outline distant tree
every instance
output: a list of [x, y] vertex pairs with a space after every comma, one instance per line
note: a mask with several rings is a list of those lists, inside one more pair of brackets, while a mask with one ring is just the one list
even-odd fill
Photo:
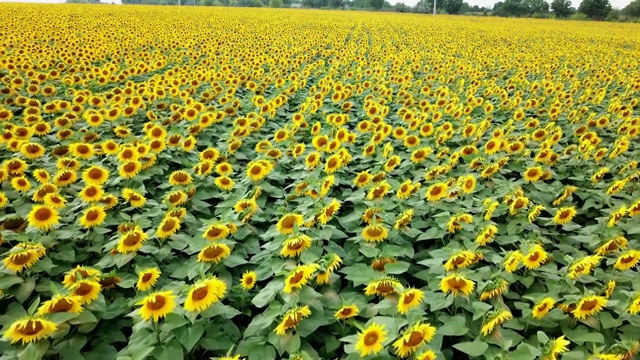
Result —
[[501, 1], [499, 1], [495, 3], [492, 9], [492, 11], [493, 15], [500, 16], [506, 16], [504, 13], [503, 7], [504, 3]]
[[640, 17], [640, 0], [637, 0], [633, 1], [629, 4], [623, 9], [623, 13], [631, 17]]
[[542, 14], [540, 15], [547, 14], [549, 11], [549, 5], [546, 1], [542, 0], [524, 0], [524, 6], [526, 7], [526, 11], [527, 15], [538, 14]]
[[459, 11], [460, 15], [461, 14], [472, 12], [472, 8], [467, 2], [463, 2], [463, 3]]
[[612, 8], [609, 0], [583, 0], [579, 6], [578, 11], [584, 14], [593, 19], [600, 20], [604, 19], [611, 10]]
[[284, 6], [283, 0], [270, 0], [269, 3], [269, 7], [274, 8], [280, 8]]
[[412, 8], [402, 3], [399, 2], [394, 5], [394, 11], [404, 13], [411, 12]]
[[444, 3], [444, 8], [447, 13], [452, 14], [459, 14], [463, 4], [463, 0], [445, 0]]
[[332, 8], [342, 8], [344, 5], [344, 1], [342, 0], [329, 0], [328, 2], [328, 6]]
[[382, 8], [384, 4], [384, 0], [368, 0], [368, 5], [373, 8], [378, 10]]
[[561, 18], [565, 18], [572, 14], [571, 7], [571, 1], [569, 0], [553, 0], [551, 4], [551, 8], [556, 17]]
[[253, 0], [250, 5], [250, 7], [263, 7], [264, 5], [264, 3], [260, 0]]
[[528, 10], [527, 6], [523, 0], [505, 0], [502, 6], [502, 10], [505, 16], [512, 16], [519, 17], [527, 14]]

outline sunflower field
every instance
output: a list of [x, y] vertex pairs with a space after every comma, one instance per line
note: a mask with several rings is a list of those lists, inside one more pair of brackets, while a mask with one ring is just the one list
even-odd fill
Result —
[[2, 359], [161, 359], [391, 359], [632, 360], [640, 348], [640, 145], [640, 25], [615, 24], [353, 12], [225, 8], [1, 4], [0, 9], [0, 317]]

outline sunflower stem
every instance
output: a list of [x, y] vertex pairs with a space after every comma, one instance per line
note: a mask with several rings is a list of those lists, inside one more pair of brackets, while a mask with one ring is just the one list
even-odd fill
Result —
[[157, 321], [153, 321], [153, 328], [156, 335], [157, 345], [160, 346], [161, 344], [160, 330], [159, 325]]

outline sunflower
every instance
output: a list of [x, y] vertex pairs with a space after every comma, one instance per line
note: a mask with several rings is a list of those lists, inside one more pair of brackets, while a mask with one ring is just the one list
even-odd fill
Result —
[[77, 180], [77, 175], [75, 171], [71, 170], [60, 170], [54, 177], [54, 184], [60, 186], [66, 186], [75, 183]]
[[30, 268], [40, 259], [46, 254], [45, 248], [39, 244], [26, 246], [18, 245], [14, 246], [3, 260], [5, 267], [17, 273]]
[[29, 213], [28, 216], [28, 222], [30, 226], [37, 228], [44, 231], [48, 230], [59, 223], [59, 217], [58, 213], [54, 208], [44, 205], [35, 205]]
[[561, 353], [567, 352], [570, 341], [566, 340], [564, 335], [545, 344], [542, 354], [540, 358], [542, 360], [558, 360]]
[[165, 291], [163, 292], [157, 292], [150, 294], [140, 301], [135, 304], [138, 305], [142, 305], [140, 309], [140, 314], [143, 320], [148, 320], [152, 319], [156, 322], [165, 317], [167, 314], [172, 313], [176, 305], [175, 296], [172, 291]]
[[306, 168], [310, 170], [316, 167], [320, 164], [321, 160], [321, 155], [319, 152], [315, 151], [306, 156], [305, 160], [305, 164]]
[[361, 233], [362, 238], [367, 242], [381, 242], [385, 240], [388, 236], [388, 232], [387, 228], [382, 225], [376, 224], [370, 224], [363, 229]]
[[5, 208], [9, 202], [9, 200], [5, 193], [1, 191], [0, 192], [0, 209]]
[[524, 255], [519, 251], [515, 251], [511, 253], [510, 254], [510, 255], [506, 257], [504, 262], [503, 263], [505, 270], [509, 273], [513, 273], [518, 267]]
[[242, 276], [241, 281], [241, 285], [243, 289], [247, 290], [251, 290], [255, 285], [257, 281], [257, 274], [253, 271], [246, 271]]
[[124, 188], [122, 192], [122, 195], [125, 200], [129, 202], [131, 206], [135, 208], [139, 208], [144, 206], [146, 202], [146, 198], [143, 195], [136, 191], [132, 189], [128, 188]]
[[100, 199], [99, 203], [103, 206], [105, 210], [108, 210], [114, 208], [118, 203], [118, 198], [115, 196], [111, 194], [107, 194], [101, 199]]
[[438, 357], [437, 356], [432, 350], [427, 350], [427, 351], [420, 353], [422, 354], [416, 355], [416, 360], [434, 360]]
[[263, 179], [268, 173], [268, 169], [264, 167], [262, 163], [258, 162], [252, 162], [247, 165], [247, 177], [251, 179], [252, 181], [257, 182]]
[[448, 185], [445, 183], [436, 183], [428, 188], [426, 192], [426, 196], [427, 200], [431, 202], [435, 202], [440, 200], [446, 197], [448, 193]]
[[79, 301], [83, 304], [89, 304], [98, 298], [98, 296], [101, 290], [101, 286], [100, 283], [94, 280], [83, 280], [76, 281], [71, 287], [71, 296], [79, 297]]
[[628, 241], [624, 236], [619, 236], [607, 241], [602, 245], [596, 249], [596, 255], [603, 256], [611, 252], [627, 249]]
[[464, 275], [458, 275], [455, 274], [444, 277], [441, 281], [440, 286], [441, 291], [447, 293], [452, 293], [457, 296], [462, 294], [467, 296], [471, 294], [475, 286], [475, 284], [472, 280], [468, 280]]
[[169, 184], [173, 185], [174, 186], [181, 185], [183, 186], [191, 184], [192, 178], [191, 180], [191, 175], [187, 172], [183, 170], [176, 170], [169, 175]]
[[31, 184], [27, 178], [23, 176], [19, 176], [12, 179], [11, 180], [11, 184], [14, 190], [18, 192], [25, 192], [32, 188]]
[[80, 191], [79, 195], [82, 200], [87, 203], [98, 202], [104, 195], [104, 190], [98, 185], [88, 185]]
[[508, 290], [509, 284], [506, 280], [502, 279], [493, 279], [488, 282], [480, 296], [480, 301], [484, 301], [492, 299], [502, 295], [502, 294]]
[[622, 271], [627, 270], [636, 267], [640, 261], [640, 251], [636, 250], [629, 250], [619, 256], [614, 264], [614, 269]]
[[576, 305], [575, 309], [572, 313], [577, 319], [582, 320], [588, 317], [596, 314], [602, 310], [607, 304], [607, 299], [602, 296], [596, 296], [590, 295], [584, 297], [580, 299]]
[[548, 259], [548, 255], [546, 251], [539, 244], [535, 244], [530, 248], [528, 253], [524, 254], [522, 261], [525, 267], [530, 270], [535, 269], [539, 267]]
[[357, 316], [359, 313], [359, 308], [354, 304], [350, 304], [352, 305], [347, 305], [343, 306], [338, 310], [334, 313], [334, 318], [338, 320], [344, 320]]
[[230, 255], [231, 249], [225, 244], [212, 244], [202, 249], [198, 254], [197, 258], [198, 262], [212, 262], [216, 264], [220, 262], [225, 258]]
[[43, 315], [64, 312], [78, 314], [83, 311], [82, 304], [82, 298], [75, 296], [64, 296], [60, 294], [56, 294], [51, 300], [46, 301], [41, 304], [36, 313], [41, 316]]
[[444, 265], [445, 270], [452, 271], [458, 269], [465, 268], [472, 264], [475, 258], [475, 253], [466, 250], [458, 252], [450, 257]]
[[215, 184], [219, 189], [227, 191], [232, 190], [235, 184], [233, 180], [231, 178], [224, 176], [218, 176], [214, 181]]
[[282, 216], [276, 225], [277, 231], [284, 235], [293, 234], [294, 230], [302, 226], [304, 222], [303, 216], [301, 214], [293, 213], [289, 213]]
[[138, 280], [136, 284], [136, 288], [140, 291], [147, 291], [151, 289], [155, 285], [161, 274], [161, 271], [157, 268], [150, 268], [142, 271], [138, 273]]
[[21, 341], [23, 345], [49, 337], [53, 333], [57, 331], [57, 325], [53, 322], [37, 317], [27, 317], [13, 322], [5, 332], [4, 336], [12, 342], [10, 343], [14, 343]]
[[356, 350], [360, 351], [360, 356], [367, 356], [370, 354], [376, 354], [383, 349], [383, 343], [386, 339], [387, 332], [384, 328], [384, 325], [379, 325], [374, 322], [358, 334], [358, 340], [355, 346]]
[[142, 169], [142, 165], [139, 161], [135, 160], [133, 161], [128, 161], [122, 164], [119, 169], [119, 176], [126, 179], [131, 179], [135, 177]]
[[142, 247], [147, 238], [147, 236], [140, 228], [136, 228], [127, 232], [122, 235], [118, 242], [117, 249], [119, 253], [125, 254], [136, 251]]
[[83, 172], [82, 177], [85, 183], [92, 185], [103, 185], [108, 180], [109, 176], [109, 171], [97, 165], [93, 165], [87, 169]]
[[378, 280], [375, 280], [367, 284], [365, 291], [365, 295], [369, 296], [374, 295], [385, 297], [395, 293], [403, 288], [401, 284], [395, 278], [389, 277]]
[[475, 241], [479, 246], [485, 246], [493, 241], [498, 232], [498, 229], [496, 225], [492, 224], [490, 224], [479, 234]]
[[636, 294], [634, 298], [632, 299], [631, 300], [630, 304], [627, 310], [630, 314], [635, 315], [639, 313], [640, 313], [640, 294]]
[[281, 250], [280, 255], [283, 257], [295, 257], [300, 255], [303, 251], [311, 246], [311, 239], [309, 236], [302, 234], [286, 239]]
[[413, 209], [409, 209], [404, 211], [396, 218], [396, 220], [394, 224], [394, 228], [395, 230], [406, 229], [410, 223], [413, 218], [414, 214], [414, 210]]
[[418, 289], [409, 288], [402, 293], [401, 294], [397, 305], [397, 309], [400, 314], [405, 314], [411, 309], [417, 307], [421, 303], [424, 298], [424, 292]]
[[319, 272], [316, 278], [316, 284], [329, 284], [331, 276], [339, 267], [342, 263], [342, 259], [336, 253], [331, 253], [323, 256], [324, 262], [325, 271]]
[[537, 166], [539, 167], [533, 167], [527, 168], [523, 174], [522, 174], [524, 179], [529, 182], [535, 182], [539, 181], [542, 177], [544, 173], [544, 171], [541, 167]]
[[181, 228], [180, 219], [170, 216], [166, 216], [161, 222], [156, 232], [156, 236], [160, 239], [165, 239], [174, 234]]
[[106, 217], [106, 213], [102, 206], [93, 206], [87, 209], [86, 209], [80, 219], [80, 224], [86, 229], [88, 229], [99, 225], [103, 223]]
[[309, 306], [305, 305], [301, 307], [295, 307], [289, 310], [284, 314], [282, 319], [278, 325], [274, 330], [277, 335], [282, 336], [286, 335], [286, 332], [291, 329], [295, 329], [300, 322], [301, 321], [311, 315], [311, 311]]
[[436, 332], [436, 328], [428, 323], [419, 322], [406, 329], [402, 335], [393, 344], [393, 346], [397, 355], [402, 358], [406, 358], [416, 351], [420, 346], [429, 342], [432, 340]]
[[532, 314], [533, 318], [539, 319], [543, 318], [546, 314], [552, 310], [554, 305], [556, 302], [553, 298], [547, 297], [534, 305], [532, 309]]
[[476, 178], [472, 175], [467, 175], [461, 179], [461, 185], [462, 191], [466, 194], [471, 194], [475, 190], [476, 184]]
[[193, 286], [189, 291], [184, 306], [185, 310], [192, 312], [202, 312], [224, 297], [227, 287], [226, 283], [215, 276], [201, 281]]
[[96, 278], [100, 276], [100, 271], [88, 267], [78, 266], [74, 268], [66, 273], [62, 282], [64, 286], [68, 287], [72, 287], [76, 283], [81, 280], [86, 279], [91, 279]]
[[573, 207], [564, 207], [559, 209], [556, 213], [553, 218], [553, 221], [555, 224], [562, 225], [569, 223], [575, 217], [576, 213], [575, 207], [571, 206]]
[[230, 233], [229, 228], [225, 224], [221, 224], [213, 224], [207, 227], [203, 233], [203, 237], [210, 241], [215, 241], [223, 239], [227, 237]]
[[233, 171], [232, 165], [227, 162], [222, 162], [217, 165], [216, 164], [215, 170], [218, 175], [222, 176], [226, 176], [230, 175]]
[[301, 289], [307, 283], [314, 273], [318, 270], [318, 266], [315, 264], [310, 265], [299, 265], [292, 271], [290, 273], [285, 280], [284, 291], [287, 294], [292, 292], [296, 289]]
[[512, 319], [513, 317], [510, 311], [506, 310], [500, 311], [494, 311], [489, 313], [485, 319], [483, 323], [481, 328], [481, 332], [483, 336], [487, 336], [493, 332], [497, 327], [501, 325], [506, 321]]

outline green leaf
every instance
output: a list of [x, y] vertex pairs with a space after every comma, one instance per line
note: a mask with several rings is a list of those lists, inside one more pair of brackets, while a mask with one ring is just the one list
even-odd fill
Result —
[[460, 315], [456, 315], [447, 319], [443, 319], [443, 325], [437, 329], [437, 333], [447, 336], [462, 336], [466, 334], [469, 330], [467, 327], [466, 322], [464, 316]]
[[516, 349], [510, 353], [511, 358], [521, 360], [533, 360], [537, 358], [537, 357], [541, 355], [541, 351], [538, 349], [530, 345], [525, 343], [520, 343]]
[[156, 352], [154, 354], [154, 358], [161, 360], [182, 360], [184, 357], [184, 352], [180, 343], [177, 339], [174, 338], [168, 342], [169, 343], [160, 347], [156, 348]]
[[19, 284], [25, 281], [19, 276], [2, 274], [2, 276], [0, 276], [0, 289], [2, 289], [6, 291], [10, 287], [16, 284]]
[[406, 273], [410, 266], [410, 263], [401, 261], [394, 263], [387, 263], [385, 266], [385, 271], [389, 274], [401, 274]]
[[471, 342], [464, 342], [453, 345], [454, 348], [466, 354], [474, 357], [478, 357], [484, 354], [487, 349], [488, 349], [489, 345], [484, 342], [475, 340], [477, 341]]
[[251, 301], [256, 307], [261, 308], [265, 306], [271, 302], [280, 291], [282, 284], [277, 283], [276, 281], [272, 281], [263, 288]]
[[544, 345], [545, 344], [549, 341], [549, 337], [543, 332], [542, 331], [538, 331], [537, 334], [537, 338], [540, 343]]
[[187, 352], [190, 352], [198, 342], [204, 333], [205, 328], [202, 322], [197, 322], [192, 325], [187, 327], [183, 327], [178, 329], [173, 332], [178, 341], [183, 345]]
[[35, 288], [35, 280], [32, 278], [28, 278], [22, 283], [20, 285], [14, 294], [15, 298], [21, 303], [22, 303], [28, 299]]

